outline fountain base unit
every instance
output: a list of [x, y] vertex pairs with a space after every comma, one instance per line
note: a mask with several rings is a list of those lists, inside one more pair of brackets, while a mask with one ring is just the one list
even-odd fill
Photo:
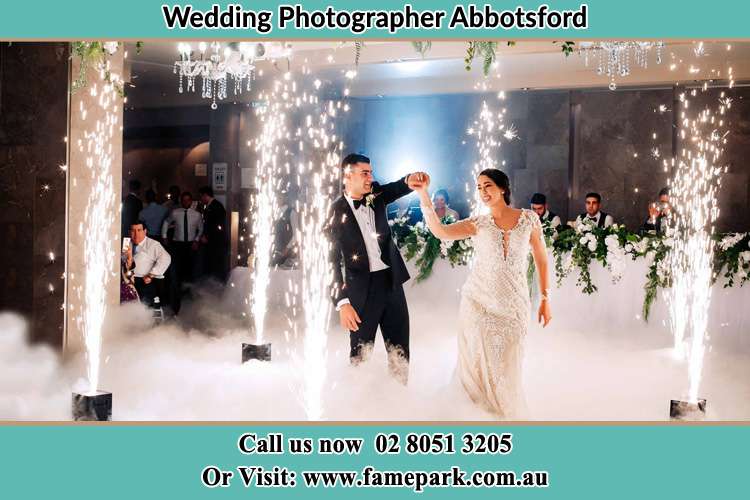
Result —
[[83, 394], [77, 393], [73, 393], [72, 398], [72, 415], [74, 421], [111, 421], [112, 417], [112, 393], [104, 391], [97, 391], [94, 393], [87, 393]]
[[671, 400], [670, 405], [670, 419], [673, 420], [694, 421], [701, 420], [705, 420], [706, 410], [706, 399], [699, 399], [695, 402], [691, 402], [678, 400]]
[[271, 343], [259, 344], [252, 344], [242, 343], [242, 363], [252, 360], [267, 361], [271, 361]]

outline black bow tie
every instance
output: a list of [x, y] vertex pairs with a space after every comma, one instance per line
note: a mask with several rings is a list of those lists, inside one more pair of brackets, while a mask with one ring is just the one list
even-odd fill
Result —
[[356, 200], [358, 199], [353, 199], [353, 206], [355, 210], [359, 209], [359, 207], [364, 206], [366, 206], [366, 201], [364, 197], [362, 199]]

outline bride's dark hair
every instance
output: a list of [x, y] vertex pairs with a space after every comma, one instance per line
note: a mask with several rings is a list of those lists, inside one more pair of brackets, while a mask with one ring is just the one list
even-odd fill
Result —
[[485, 176], [491, 179], [497, 186], [503, 190], [503, 197], [506, 204], [510, 206], [511, 192], [509, 177], [503, 171], [494, 168], [486, 169], [479, 173], [479, 176]]

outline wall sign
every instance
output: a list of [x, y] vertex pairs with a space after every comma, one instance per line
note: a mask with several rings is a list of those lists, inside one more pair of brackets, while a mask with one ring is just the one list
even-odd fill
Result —
[[227, 180], [228, 168], [227, 163], [213, 163], [213, 167], [212, 172], [213, 175], [212, 180], [212, 186], [215, 191], [226, 191], [227, 187]]

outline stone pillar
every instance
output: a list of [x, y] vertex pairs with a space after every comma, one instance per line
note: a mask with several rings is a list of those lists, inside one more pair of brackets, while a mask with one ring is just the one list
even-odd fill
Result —
[[25, 315], [30, 321], [30, 341], [45, 342], [58, 349], [63, 345], [63, 324], [65, 232], [66, 171], [60, 166], [66, 165], [66, 147], [69, 67], [69, 43], [14, 43], [0, 42], [0, 201], [0, 233], [4, 236], [0, 249], [0, 311], [12, 311]]
[[[244, 212], [246, 205], [241, 189], [240, 140], [243, 124], [243, 112], [249, 108], [246, 104], [234, 103], [224, 103], [211, 113], [210, 138], [210, 153], [209, 176], [208, 181], [214, 191], [214, 195], [224, 206], [227, 212], [227, 223], [230, 231], [228, 235], [231, 248], [237, 250], [239, 246], [239, 214]], [[214, 169], [218, 166], [225, 167], [226, 175], [224, 189], [215, 184]], [[233, 252], [226, 260], [230, 269], [237, 265], [237, 256]], [[233, 212], [237, 212], [237, 224], [232, 224]]]
[[[71, 94], [68, 141], [69, 147], [67, 250], [66, 330], [64, 348], [66, 354], [79, 350], [83, 344], [83, 326], [81, 322], [86, 299], [86, 274], [96, 273], [97, 266], [91, 262], [106, 257], [107, 271], [95, 276], [97, 285], [104, 291], [100, 298], [105, 309], [110, 311], [119, 305], [120, 259], [121, 246], [120, 235], [120, 198], [122, 178], [122, 98], [115, 92], [107, 94], [101, 72], [94, 66], [87, 71], [86, 86]], [[124, 59], [122, 47], [107, 58], [113, 78], [123, 74]], [[91, 135], [107, 126], [112, 126], [112, 134], [99, 134], [105, 140], [99, 144], [107, 150], [109, 162], [103, 161], [96, 153], [96, 142], [91, 140]], [[93, 212], [87, 221], [86, 215], [89, 201], [104, 193], [108, 203]], [[85, 255], [85, 241], [100, 237], [105, 238], [100, 250]], [[79, 76], [79, 61], [75, 56], [72, 61], [72, 79]], [[106, 343], [106, 315], [102, 328], [102, 336]], [[100, 103], [111, 98], [111, 103], [105, 110]]]

